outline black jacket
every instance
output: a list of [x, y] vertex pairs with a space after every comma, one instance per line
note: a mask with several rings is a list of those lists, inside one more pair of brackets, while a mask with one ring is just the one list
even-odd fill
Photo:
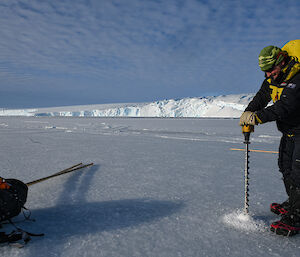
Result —
[[[276, 83], [269, 78], [265, 79], [260, 89], [245, 110], [255, 112], [259, 120], [263, 123], [272, 121], [276, 121], [279, 131], [286, 134], [300, 134], [300, 64], [294, 60], [291, 60], [287, 66], [283, 70], [283, 75], [279, 82]], [[273, 100], [273, 104], [267, 107], [266, 107], [271, 100]]]

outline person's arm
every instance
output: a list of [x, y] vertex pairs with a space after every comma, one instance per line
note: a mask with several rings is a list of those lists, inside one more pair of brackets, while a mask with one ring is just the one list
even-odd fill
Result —
[[261, 110], [258, 110], [256, 113], [259, 122], [262, 123], [278, 120], [281, 120], [286, 118], [292, 113], [298, 110], [299, 112], [300, 108], [300, 76], [298, 76], [298, 78], [295, 83], [290, 83], [286, 86], [282, 92], [280, 99], [270, 106]]
[[268, 82], [265, 80], [262, 85], [260, 89], [256, 94], [245, 110], [246, 111], [255, 112], [261, 110], [266, 107], [271, 100], [271, 98], [269, 86]]

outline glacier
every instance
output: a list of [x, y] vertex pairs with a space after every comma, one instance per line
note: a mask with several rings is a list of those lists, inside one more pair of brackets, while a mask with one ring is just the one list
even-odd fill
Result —
[[203, 97], [195, 97], [179, 99], [171, 99], [158, 101], [147, 103], [131, 103], [109, 104], [87, 105], [44, 108], [18, 109], [0, 109], [0, 116], [45, 116], [49, 117], [53, 116], [72, 117], [157, 117], [180, 118], [188, 117], [219, 118], [235, 118], [239, 117], [254, 95], [252, 94], [238, 94], [236, 95], [227, 95]]

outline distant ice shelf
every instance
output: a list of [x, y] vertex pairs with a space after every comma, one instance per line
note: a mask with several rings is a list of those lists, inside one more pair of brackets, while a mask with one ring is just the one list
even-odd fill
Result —
[[85, 117], [175, 117], [201, 117], [224, 118], [235, 118], [239, 117], [247, 105], [253, 97], [253, 94], [239, 94], [237, 95], [228, 95], [205, 97], [198, 97], [178, 99], [172, 99], [159, 101], [148, 103], [104, 104], [61, 107], [26, 109], [0, 109], [0, 116], [42, 116]]

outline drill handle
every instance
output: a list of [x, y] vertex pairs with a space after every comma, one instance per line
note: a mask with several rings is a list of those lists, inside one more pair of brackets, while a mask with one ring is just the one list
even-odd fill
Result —
[[249, 133], [254, 132], [254, 126], [252, 125], [243, 125], [242, 128], [242, 132], [245, 133]]
[[252, 125], [243, 125], [242, 128], [242, 133], [243, 131], [245, 141], [244, 142], [245, 144], [249, 144], [250, 138], [250, 133], [253, 132], [254, 132], [254, 126]]

